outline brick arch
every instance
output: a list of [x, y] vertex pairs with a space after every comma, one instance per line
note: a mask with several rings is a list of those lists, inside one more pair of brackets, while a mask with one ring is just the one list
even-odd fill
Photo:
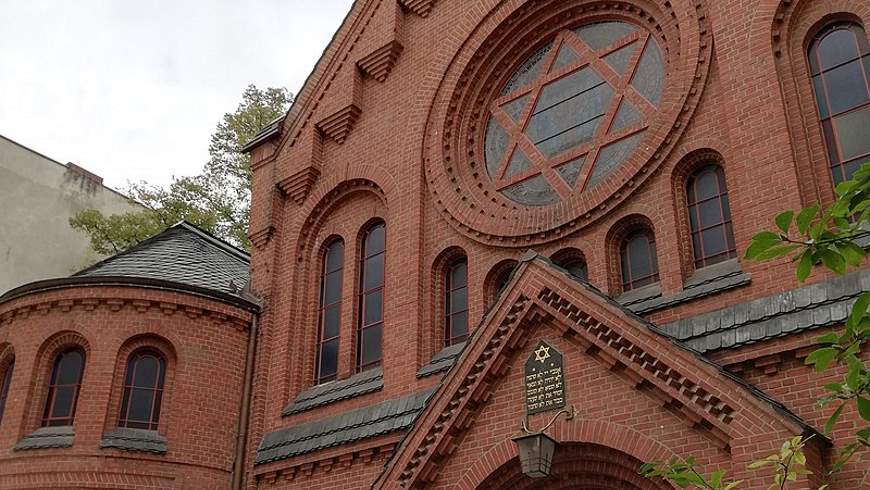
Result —
[[730, 190], [736, 187], [728, 184], [729, 176], [723, 155], [718, 151], [709, 147], [701, 147], [688, 152], [677, 162], [671, 173], [671, 180], [672, 200], [676, 222], [678, 240], [677, 245], [679, 252], [681, 277], [685, 281], [694, 271], [694, 252], [692, 246], [688, 212], [686, 202], [686, 186], [688, 178], [697, 170], [709, 164], [715, 164], [721, 167], [725, 175], [726, 181], [726, 187]]
[[[553, 474], [561, 473], [558, 481], [518, 479], [519, 465], [515, 443], [510, 438], [492, 447], [477, 460], [462, 476], [457, 487], [464, 489], [474, 489], [501, 488], [508, 485], [515, 490], [523, 490], [527, 488], [558, 489], [581, 481], [589, 484], [591, 488], [609, 488], [617, 489], [628, 488], [661, 489], [672, 488], [663, 482], [645, 479], [636, 474], [639, 465], [644, 462], [664, 459], [677, 456], [674, 451], [630, 428], [602, 420], [576, 420], [558, 424], [552, 435], [559, 443], [554, 463]], [[605, 458], [593, 459], [598, 454], [606, 454]], [[613, 463], [609, 466], [605, 464], [608, 460]]]
[[48, 384], [54, 361], [57, 355], [68, 348], [79, 347], [85, 351], [85, 364], [79, 397], [86, 387], [89, 377], [89, 366], [92, 362], [92, 355], [91, 344], [83, 334], [72, 330], [61, 330], [48, 337], [38, 349], [33, 366], [33, 379], [27, 399], [25, 411], [26, 418], [21, 427], [22, 431], [21, 436], [39, 427], [46, 402]]
[[114, 366], [110, 397], [104, 425], [106, 431], [111, 430], [117, 425], [125, 376], [129, 359], [132, 354], [142, 349], [151, 349], [160, 353], [166, 361], [166, 371], [164, 377], [164, 386], [161, 404], [161, 419], [158, 430], [162, 433], [166, 433], [166, 421], [171, 410], [174, 397], [174, 383], [179, 364], [175, 344], [166, 338], [156, 333], [137, 333], [127, 338], [122, 344], [118, 350]]
[[[285, 346], [283, 366], [289, 366], [282, 371], [280, 385], [284, 391], [281, 398], [285, 400], [310, 385], [314, 372], [316, 332], [316, 308], [310, 307], [318, 302], [319, 259], [324, 243], [333, 236], [341, 236], [345, 242], [343, 296], [355, 296], [348, 286], [356, 276], [362, 230], [374, 220], [379, 219], [389, 224], [390, 220], [387, 193], [376, 181], [392, 182], [391, 176], [378, 168], [374, 180], [334, 176], [323, 182], [318, 191], [313, 193], [302, 207], [296, 220], [288, 225], [291, 244], [294, 238], [298, 244], [297, 249], [279, 252], [287, 258], [279, 266], [293, 277], [292, 283], [296, 285], [292, 295], [290, 317], [298, 319], [294, 331], [286, 328], [277, 342]], [[377, 210], [363, 220], [355, 220], [327, 226], [330, 217], [341, 211], [347, 202], [362, 195], [376, 203]], [[342, 337], [340, 352], [345, 352], [345, 345], [351, 345]], [[355, 308], [341, 308], [353, 313]], [[339, 376], [342, 376], [341, 365], [339, 361]], [[371, 177], [373, 172], [362, 172]], [[292, 356], [296, 356], [296, 361], [290, 362]]]
[[[450, 245], [445, 248], [433, 259], [428, 271], [429, 279], [429, 290], [425, 297], [429, 303], [427, 310], [429, 314], [428, 331], [420, 331], [420, 338], [424, 340], [418, 362], [423, 362], [429, 359], [439, 350], [444, 347], [445, 323], [444, 317], [445, 313], [444, 299], [445, 295], [445, 275], [449, 267], [457, 261], [464, 258], [467, 264], [469, 259], [467, 251], [459, 245]], [[470, 276], [470, 263], [467, 272], [467, 281]], [[471, 319], [469, 315], [469, 332], [472, 328]], [[469, 306], [471, 306], [471, 301], [469, 297]]]
[[834, 200], [833, 183], [826, 154], [826, 149], [820, 125], [806, 60], [806, 52], [810, 38], [829, 21], [852, 19], [863, 24], [866, 32], [870, 35], [870, 4], [846, 0], [829, 0], [821, 3], [808, 0], [790, 1], [781, 0], [777, 5], [765, 8], [755, 22], [753, 30], [765, 36], [755, 36], [756, 44], [760, 44], [758, 52], [772, 52], [776, 72], [780, 80], [780, 86], [789, 136], [792, 143], [801, 200], [806, 205], [815, 202], [829, 203]]
[[503, 275], [513, 270], [518, 264], [517, 259], [505, 259], [500, 261], [490, 268], [485, 278], [483, 286], [485, 302], [487, 308], [493, 304], [497, 298], [500, 291], [498, 285]]
[[657, 229], [652, 220], [644, 214], [635, 213], [623, 217], [613, 224], [606, 234], [605, 241], [605, 258], [607, 266], [608, 287], [610, 295], [615, 297], [623, 293], [619, 258], [620, 248], [622, 241], [635, 231], [646, 228], [653, 234], [653, 237], [658, 243], [659, 239], [659, 229]]

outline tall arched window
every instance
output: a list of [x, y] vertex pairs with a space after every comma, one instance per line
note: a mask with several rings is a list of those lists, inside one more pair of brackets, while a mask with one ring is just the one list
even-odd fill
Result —
[[870, 159], [870, 64], [870, 49], [864, 29], [859, 24], [852, 22], [836, 22], [822, 29], [809, 46], [808, 59], [812, 81], [829, 160], [835, 185], [850, 178], [856, 169]]
[[0, 423], [2, 420], [9, 391], [14, 367], [14, 359], [7, 366], [0, 379]]
[[75, 347], [58, 354], [54, 361], [49, 383], [47, 398], [42, 422], [42, 426], [67, 426], [73, 424], [74, 416], [85, 364], [85, 353], [81, 348]]
[[445, 276], [445, 343], [449, 346], [466, 340], [468, 336], [468, 312], [467, 289], [467, 260], [463, 258], [454, 262], [447, 270]]
[[338, 368], [338, 356], [340, 332], [340, 307], [342, 295], [343, 262], [344, 258], [344, 242], [338, 238], [327, 247], [323, 259], [321, 279], [318, 338], [316, 357], [316, 380], [318, 384], [336, 379]]
[[133, 353], [128, 360], [120, 411], [118, 426], [123, 427], [151, 430], [157, 430], [161, 408], [162, 397], [166, 367], [166, 362], [164, 358], [159, 352], [149, 349], [144, 349]]
[[629, 234], [622, 242], [620, 246], [620, 264], [622, 288], [626, 291], [657, 282], [659, 278], [657, 264], [655, 240], [651, 231], [647, 229], [640, 229]]
[[698, 169], [688, 179], [686, 185], [686, 194], [695, 268], [700, 268], [736, 257], [736, 247], [734, 239], [728, 194], [723, 170], [719, 165], [711, 164]]
[[382, 355], [383, 306], [384, 302], [385, 267], [385, 225], [382, 221], [369, 227], [363, 238], [360, 273], [360, 289], [359, 314], [357, 338], [357, 370], [361, 371], [380, 364]]

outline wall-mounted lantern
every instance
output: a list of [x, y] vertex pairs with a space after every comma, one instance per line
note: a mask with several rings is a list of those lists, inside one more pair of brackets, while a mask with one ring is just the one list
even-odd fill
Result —
[[539, 433], [529, 434], [516, 437], [512, 439], [517, 446], [523, 474], [533, 478], [543, 478], [550, 475], [553, 458], [557, 444], [555, 440], [540, 431]]

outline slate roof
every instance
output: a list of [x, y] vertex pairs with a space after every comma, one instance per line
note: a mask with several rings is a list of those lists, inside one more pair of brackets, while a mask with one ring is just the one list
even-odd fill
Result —
[[71, 447], [73, 443], [74, 433], [72, 426], [61, 426], [57, 427], [42, 427], [26, 435], [12, 448], [17, 451], [22, 450]]
[[248, 282], [250, 261], [249, 255], [187, 222], [181, 222], [123, 252], [102, 261], [73, 275], [73, 277], [123, 277], [160, 280], [209, 290], [239, 297], [242, 289]]
[[615, 300], [635, 313], [642, 314], [669, 307], [695, 299], [751, 283], [751, 276], [747, 273], [743, 272], [737, 259], [732, 259], [721, 263], [700, 269], [685, 282], [683, 290], [672, 296], [662, 297], [659, 283], [627, 292]]
[[346, 379], [316, 386], [300, 393], [292, 403], [286, 407], [282, 413], [284, 416], [298, 413], [338, 401], [377, 391], [383, 389], [383, 369], [379, 367], [364, 371]]
[[463, 351], [467, 342], [462, 342], [444, 348], [435, 355], [430, 362], [419, 369], [416, 375], [420, 379], [431, 375], [449, 370]]
[[434, 392], [434, 388], [424, 391], [323, 419], [267, 433], [258, 448], [255, 460], [256, 465], [272, 462], [327, 448], [410, 428]]
[[155, 431], [149, 430], [126, 428], [117, 428], [111, 432], [103, 434], [100, 444], [100, 448], [113, 448], [130, 451], [148, 452], [158, 454], [165, 454], [167, 450], [166, 438], [160, 435]]
[[870, 290], [870, 269], [865, 269], [828, 281], [814, 284], [685, 319], [661, 326], [661, 329], [699, 352], [705, 352], [736, 347], [812, 329], [840, 324], [846, 319], [853, 304], [862, 292]]

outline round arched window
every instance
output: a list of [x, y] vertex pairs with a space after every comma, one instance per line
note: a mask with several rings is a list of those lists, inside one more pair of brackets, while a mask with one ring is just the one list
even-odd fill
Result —
[[644, 29], [626, 22], [608, 20], [561, 31], [554, 40], [536, 51], [517, 68], [490, 107], [484, 142], [486, 172], [499, 193], [511, 201], [528, 206], [542, 206], [556, 203], [603, 181], [629, 158], [642, 139], [658, 109], [665, 81], [665, 60], [656, 39]]

